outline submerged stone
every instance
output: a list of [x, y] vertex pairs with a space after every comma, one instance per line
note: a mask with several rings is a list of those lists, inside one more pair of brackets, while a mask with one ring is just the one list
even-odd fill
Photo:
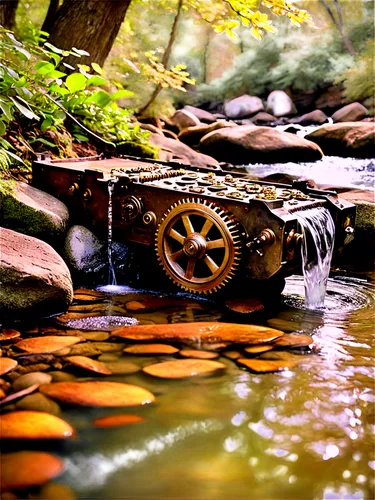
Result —
[[137, 386], [115, 382], [90, 381], [88, 382], [59, 382], [40, 386], [40, 391], [48, 396], [52, 398], [68, 404], [96, 407], [110, 407], [131, 406], [147, 404], [155, 401], [155, 396], [147, 390]]
[[258, 299], [254, 297], [250, 297], [246, 298], [240, 298], [228, 299], [226, 302], [226, 306], [231, 310], [238, 313], [247, 314], [254, 312], [259, 311], [264, 309], [264, 304]]
[[103, 417], [95, 419], [92, 423], [94, 426], [104, 428], [117, 427], [131, 425], [145, 421], [145, 418], [137, 415], [119, 414], [121, 415], [115, 415]]
[[85, 356], [69, 356], [64, 359], [70, 363], [80, 368], [104, 375], [111, 375], [112, 373], [108, 367], [104, 363], [89, 358]]
[[1, 376], [13, 370], [18, 364], [18, 362], [17, 361], [10, 358], [4, 357], [0, 357], [0, 376]]
[[283, 331], [257, 325], [248, 325], [231, 323], [199, 322], [193, 323], [181, 323], [157, 325], [139, 325], [128, 328], [119, 329], [112, 332], [112, 336], [117, 337], [134, 340], [158, 340], [181, 341], [195, 341], [199, 340], [208, 343], [226, 342], [252, 344], [258, 344], [271, 342], [284, 335]]
[[75, 344], [81, 342], [83, 339], [79, 337], [71, 336], [44, 336], [42, 337], [38, 337], [27, 339], [21, 341], [17, 344], [17, 348], [30, 353], [50, 353]]
[[311, 345], [314, 341], [312, 337], [304, 334], [286, 334], [281, 338], [276, 340], [274, 344], [277, 347], [303, 347]]
[[204, 359], [215, 359], [219, 357], [219, 354], [216, 352], [200, 350], [188, 349], [184, 349], [179, 352], [179, 354], [183, 357], [189, 358]]
[[176, 348], [170, 345], [162, 344], [140, 344], [125, 348], [123, 352], [128, 354], [143, 355], [152, 355], [165, 354], [163, 355], [174, 354], [180, 351]]
[[217, 361], [188, 359], [169, 361], [155, 364], [144, 367], [143, 371], [148, 374], [158, 378], [175, 379], [198, 376], [207, 375], [226, 369], [226, 365]]
[[299, 363], [295, 361], [288, 361], [280, 360], [270, 361], [259, 359], [240, 358], [236, 360], [239, 364], [246, 367], [252, 371], [259, 373], [266, 373], [282, 371], [289, 370], [296, 366]]
[[72, 437], [75, 433], [73, 428], [66, 422], [60, 418], [50, 414], [38, 411], [16, 411], [4, 414], [0, 418], [0, 426], [2, 439], [22, 439], [27, 440], [50, 439], [64, 439]]
[[21, 451], [12, 453], [3, 453], [0, 458], [0, 468], [1, 472], [0, 477], [1, 492], [25, 489], [31, 487], [42, 485], [62, 472], [64, 468], [63, 460], [49, 453], [33, 451]]

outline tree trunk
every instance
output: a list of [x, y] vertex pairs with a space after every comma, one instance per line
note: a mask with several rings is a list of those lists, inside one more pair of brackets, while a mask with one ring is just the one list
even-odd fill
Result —
[[341, 6], [338, 0], [334, 0], [337, 17], [334, 14], [331, 8], [325, 0], [320, 0], [320, 1], [327, 11], [332, 21], [339, 32], [343, 42], [345, 46], [348, 51], [352, 56], [356, 55], [356, 52], [352, 43], [345, 33], [343, 23], [343, 19], [342, 15]]
[[16, 12], [19, 0], [0, 0], [0, 25], [7, 29], [11, 30], [15, 27], [15, 22]]
[[[163, 67], [164, 65], [165, 69], [168, 63], [174, 42], [177, 35], [177, 27], [182, 11], [182, 6], [183, 0], [179, 0], [178, 4], [177, 11], [172, 27], [168, 44], [163, 55], [162, 61]], [[161, 91], [163, 87], [159, 84], [155, 89], [146, 104], [139, 110], [138, 114], [142, 115], [150, 105], [154, 102]]]
[[59, 6], [59, 0], [50, 0], [50, 2], [46, 17], [42, 26], [41, 30], [47, 32], [47, 33], [51, 33], [51, 29], [55, 20], [56, 16]]
[[131, 0], [64, 0], [63, 4], [59, 8], [50, 29], [51, 33], [49, 41], [57, 47], [68, 50], [73, 48], [82, 49], [90, 53], [90, 56], [85, 56], [78, 59], [71, 56], [66, 62], [73, 64], [89, 64], [93, 62], [103, 65], [111, 49], [123, 21]]
[[208, 73], [209, 57], [208, 57], [211, 38], [212, 29], [210, 26], [209, 28], [206, 32], [206, 38], [203, 49], [202, 54], [202, 83], [208, 83], [207, 80]]

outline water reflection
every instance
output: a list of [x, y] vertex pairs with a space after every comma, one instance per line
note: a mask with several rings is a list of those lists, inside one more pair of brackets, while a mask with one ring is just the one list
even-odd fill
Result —
[[[73, 487], [79, 498], [159, 498], [166, 499], [271, 500], [374, 499], [374, 474], [375, 464], [374, 441], [374, 287], [363, 280], [342, 278], [329, 280], [325, 311], [316, 312], [303, 310], [303, 278], [294, 276], [288, 281], [281, 307], [264, 317], [264, 322], [287, 331], [300, 331], [314, 336], [315, 355], [304, 355], [304, 348], [294, 351], [303, 360], [293, 370], [277, 374], [255, 375], [241, 369], [232, 361], [223, 357], [219, 359], [227, 365], [226, 373], [195, 380], [166, 381], [147, 378], [140, 373], [116, 376], [116, 380], [142, 385], [157, 395], [156, 403], [138, 411], [146, 420], [144, 425], [118, 429], [95, 430], [90, 424], [91, 420], [105, 415], [104, 409], [86, 410], [66, 409], [64, 417], [80, 430], [80, 442], [66, 443], [60, 453], [68, 464], [61, 481]], [[162, 297], [162, 307], [133, 290], [121, 295], [105, 295], [111, 306], [128, 315], [127, 304], [142, 303], [143, 309], [131, 312], [140, 322], [164, 323], [189, 317], [225, 319], [224, 313], [211, 302], [199, 301], [190, 297]], [[131, 361], [141, 366], [156, 361], [134, 356]]]

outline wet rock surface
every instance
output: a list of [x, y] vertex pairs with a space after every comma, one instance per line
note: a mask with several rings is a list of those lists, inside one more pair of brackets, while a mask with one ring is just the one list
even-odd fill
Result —
[[53, 248], [41, 240], [6, 229], [1, 229], [0, 236], [0, 280], [2, 284], [0, 288], [0, 314], [11, 316], [17, 315], [21, 311], [25, 313], [45, 316], [66, 310], [73, 297], [73, 288], [70, 273], [65, 263]]
[[213, 156], [218, 160], [230, 162], [235, 157], [238, 163], [279, 163], [293, 161], [315, 161], [321, 159], [323, 154], [320, 148], [312, 142], [290, 134], [266, 127], [241, 126], [233, 128], [214, 131], [203, 137], [200, 143], [200, 149], [204, 152]]
[[332, 119], [334, 123], [341, 122], [354, 122], [359, 121], [367, 117], [369, 113], [367, 108], [360, 103], [354, 102], [343, 107], [338, 110], [332, 115]]
[[[4, 404], [0, 424], [8, 437], [6, 441], [25, 448], [24, 439], [36, 446], [46, 443], [51, 450], [61, 440], [72, 452], [65, 464], [71, 465], [76, 450], [82, 450], [90, 428], [95, 438], [91, 444], [105, 443], [116, 430], [133, 433], [126, 435], [132, 449], [137, 450], [137, 429], [158, 428], [157, 437], [153, 437], [152, 446], [161, 446], [162, 430], [170, 418], [185, 436], [187, 425], [209, 425], [217, 419], [229, 419], [232, 431], [244, 419], [243, 402], [250, 381], [273, 386], [278, 376], [285, 385], [289, 379], [286, 375], [304, 376], [304, 364], [310, 362], [314, 339], [307, 334], [295, 333], [300, 323], [274, 321], [280, 330], [254, 325], [210, 321], [190, 322], [203, 316], [223, 318], [215, 307], [223, 311], [225, 304], [195, 299], [189, 296], [160, 296], [139, 292], [110, 297], [104, 292], [81, 289], [75, 292], [75, 300], [68, 314], [74, 314], [76, 319], [90, 319], [90, 328], [113, 309], [120, 317], [134, 319], [142, 324], [122, 328], [100, 339], [82, 334], [104, 331], [68, 328], [65, 322], [50, 321], [38, 327], [20, 328], [16, 337], [8, 338], [6, 329], [0, 336], [4, 359], [18, 360], [10, 371], [3, 374], [0, 387], [8, 398], [24, 387], [33, 389], [32, 393], [18, 395], [16, 399]], [[12, 457], [3, 459], [11, 461], [12, 468], [1, 480], [6, 491], [18, 493], [18, 489], [25, 489], [25, 498], [32, 498], [29, 488], [44, 484], [53, 476], [46, 459], [45, 465], [33, 454], [34, 460], [47, 476], [30, 469], [29, 457], [22, 458], [22, 472]], [[22, 352], [22, 345], [51, 347], [49, 338], [58, 339], [76, 338], [78, 342], [52, 353]], [[263, 304], [233, 297], [231, 305], [245, 311]], [[52, 498], [53, 483], [48, 483], [43, 488], [31, 491], [38, 498]], [[75, 494], [64, 485], [56, 490], [65, 499]], [[79, 347], [86, 348], [87, 356], [70, 353]], [[238, 437], [230, 434], [225, 443], [230, 448]], [[212, 391], [219, 399], [218, 407], [212, 405]], [[46, 368], [36, 374], [34, 367], [39, 363]], [[259, 403], [256, 393], [251, 393], [255, 408]], [[231, 378], [230, 386], [223, 385], [224, 376]], [[26, 375], [20, 369], [29, 367], [34, 370]], [[93, 307], [100, 317], [89, 316]], [[172, 401], [168, 403], [169, 391], [174, 391]], [[59, 454], [66, 456], [63, 447], [59, 445]], [[233, 402], [239, 410], [233, 413]], [[152, 345], [144, 342], [152, 337]], [[292, 333], [284, 334], [284, 327]], [[175, 431], [168, 429], [168, 437]], [[77, 433], [77, 441], [71, 439]]]
[[312, 141], [321, 147], [325, 155], [360, 158], [374, 158], [375, 154], [375, 131], [373, 123], [359, 122], [347, 122], [343, 123], [338, 123], [330, 125], [325, 125], [309, 134], [304, 137], [308, 140]]
[[28, 184], [21, 182], [13, 182], [8, 185], [7, 190], [0, 190], [0, 210], [2, 214], [2, 224], [6, 227], [15, 231], [44, 240], [53, 245], [63, 236], [67, 229], [69, 217], [69, 213], [67, 207], [58, 199]]
[[248, 117], [254, 115], [259, 112], [264, 110], [263, 104], [260, 98], [258, 97], [247, 95], [243, 95], [227, 102], [224, 106], [224, 112], [227, 117], [231, 119], [238, 119]]

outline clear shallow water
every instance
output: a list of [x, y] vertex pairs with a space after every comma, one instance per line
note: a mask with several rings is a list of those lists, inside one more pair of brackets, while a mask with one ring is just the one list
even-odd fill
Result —
[[[184, 321], [227, 320], [266, 324], [287, 331], [300, 331], [313, 335], [316, 346], [313, 354], [302, 356], [303, 361], [292, 371], [275, 374], [257, 375], [241, 369], [233, 362], [225, 358], [219, 359], [227, 365], [226, 373], [206, 378], [170, 381], [155, 379], [140, 373], [124, 376], [112, 376], [105, 379], [137, 384], [150, 390], [156, 395], [156, 403], [139, 408], [119, 409], [97, 409], [75, 408], [65, 409], [63, 415], [78, 431], [77, 441], [67, 442], [54, 449], [66, 462], [66, 471], [58, 480], [71, 486], [78, 498], [125, 499], [182, 499], [269, 500], [374, 499], [374, 443], [374, 284], [366, 280], [344, 277], [329, 279], [326, 306], [323, 311], [304, 310], [303, 277], [288, 278], [280, 307], [257, 316], [242, 318], [230, 316], [218, 305], [208, 301], [197, 302], [188, 296], [168, 297], [162, 307], [132, 314], [143, 323]], [[94, 418], [117, 413], [137, 414], [145, 417], [146, 421], [140, 424], [115, 429], [97, 429], [90, 424]], [[104, 297], [108, 315], [126, 310], [126, 303], [142, 300], [146, 295], [128, 288], [121, 290], [120, 296], [112, 286], [111, 293]], [[142, 366], [173, 357], [166, 356], [146, 357], [128, 356], [129, 361]]]
[[375, 179], [375, 159], [360, 159], [325, 156], [323, 159], [316, 162], [306, 163], [293, 163], [293, 162], [277, 164], [254, 164], [245, 166], [247, 172], [260, 178], [273, 174], [289, 174], [298, 177], [303, 177], [313, 179], [318, 185], [341, 186], [367, 190], [374, 189]]

